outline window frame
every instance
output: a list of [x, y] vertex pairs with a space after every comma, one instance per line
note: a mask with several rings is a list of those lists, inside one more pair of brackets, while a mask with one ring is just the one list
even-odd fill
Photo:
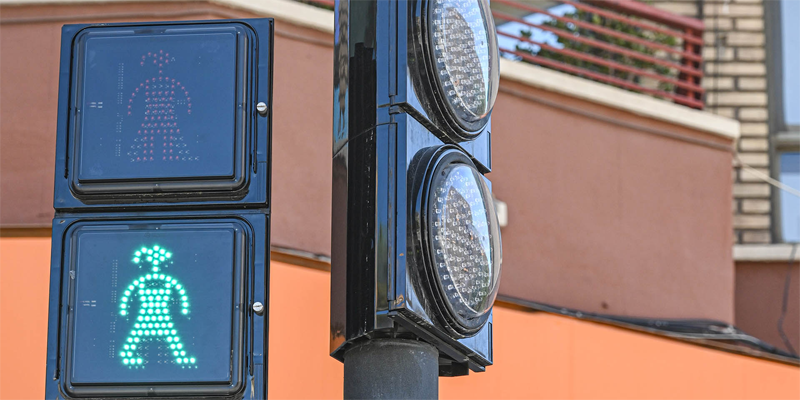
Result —
[[[775, 179], [780, 180], [780, 160], [783, 153], [800, 151], [800, 125], [788, 125], [784, 112], [783, 48], [782, 3], [789, 0], [764, 1], [764, 12], [767, 57], [765, 61], [767, 68], [768, 119], [770, 174]], [[772, 243], [786, 243], [783, 237], [782, 212], [780, 198], [781, 189], [771, 185], [771, 223]]]

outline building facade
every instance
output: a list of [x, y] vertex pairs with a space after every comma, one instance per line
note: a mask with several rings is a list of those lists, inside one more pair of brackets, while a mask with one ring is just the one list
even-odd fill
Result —
[[[782, 209], [797, 206], [788, 198], [782, 205], [780, 189], [771, 187], [764, 179], [769, 176], [781, 180], [780, 155], [789, 152], [798, 152], [800, 145], [792, 135], [788, 135], [786, 119], [796, 113], [787, 113], [784, 109], [798, 105], [783, 100], [793, 80], [786, 74], [794, 53], [798, 52], [796, 45], [790, 45], [793, 16], [798, 12], [792, 1], [681, 0], [655, 3], [656, 7], [683, 15], [702, 19], [705, 24], [703, 55], [705, 62], [706, 109], [712, 113], [739, 120], [741, 137], [737, 144], [738, 158], [733, 167], [734, 197], [733, 203], [735, 239], [738, 244], [760, 244], [797, 242], [796, 227], [784, 225], [797, 224], [796, 211]], [[796, 163], [790, 157], [785, 163]]]
[[[740, 121], [740, 137], [732, 172], [734, 247], [738, 295], [736, 301], [737, 325], [786, 349], [786, 341], [778, 328], [786, 282], [796, 278], [798, 271], [792, 266], [797, 255], [800, 203], [797, 178], [800, 167], [800, 132], [797, 114], [800, 106], [794, 94], [798, 89], [797, 57], [800, 51], [795, 39], [799, 32], [794, 22], [800, 13], [797, 2], [782, 0], [708, 0], [698, 1], [681, 0], [653, 3], [656, 7], [682, 15], [702, 19], [705, 25], [703, 52], [705, 67], [706, 111]], [[770, 183], [769, 178], [787, 184], [788, 191]], [[788, 323], [785, 328], [793, 332], [797, 327]]]

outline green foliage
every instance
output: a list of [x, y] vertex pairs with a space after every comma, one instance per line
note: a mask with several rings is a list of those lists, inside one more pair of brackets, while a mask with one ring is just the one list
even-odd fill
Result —
[[[543, 24], [551, 27], [559, 29], [558, 41], [564, 48], [642, 70], [646, 70], [665, 77], [673, 78], [677, 75], [677, 71], [671, 68], [643, 60], [571, 40], [570, 37], [578, 36], [606, 43], [634, 51], [649, 56], [654, 57], [664, 52], [643, 45], [578, 26], [572, 23], [551, 19]], [[575, 20], [583, 21], [632, 36], [671, 47], [678, 46], [676, 37], [657, 32], [650, 31], [599, 15], [581, 10], [563, 15]], [[634, 73], [612, 68], [589, 61], [582, 60], [544, 48], [536, 50], [526, 43], [521, 43], [516, 46], [516, 51], [526, 53], [550, 59], [585, 70], [614, 77], [631, 82], [638, 85], [642, 84], [642, 77]], [[658, 89], [668, 92], [675, 90], [672, 84], [658, 81]], [[532, 35], [531, 30], [522, 30], [519, 35], [529, 39]]]

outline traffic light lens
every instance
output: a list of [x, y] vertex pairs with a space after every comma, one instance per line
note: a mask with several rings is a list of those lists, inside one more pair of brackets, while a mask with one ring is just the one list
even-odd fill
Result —
[[90, 37], [83, 42], [85, 47], [81, 107], [79, 179], [86, 180], [131, 179], [177, 177], [233, 176], [236, 98], [236, 33], [199, 33], [185, 35], [164, 35], [159, 42], [155, 36]]
[[[246, 110], [253, 97], [251, 82], [255, 77], [247, 66], [255, 51], [250, 29], [238, 22], [192, 26], [151, 26], [140, 28], [117, 26], [87, 28], [77, 35], [72, 48], [74, 89], [71, 95], [70, 134], [70, 180], [72, 192], [79, 196], [151, 193], [173, 196], [178, 192], [240, 191], [247, 182], [247, 155], [249, 143], [245, 134], [252, 117]], [[159, 258], [167, 253], [160, 248], [151, 248], [137, 256]]]
[[479, 121], [490, 113], [497, 94], [499, 79], [499, 64], [494, 24], [486, 0], [434, 0], [430, 3], [429, 16], [431, 37], [435, 70], [440, 88], [451, 109], [459, 120], [469, 123], [474, 123]]
[[501, 263], [500, 235], [491, 194], [481, 175], [473, 166], [458, 162], [452, 162], [436, 170], [429, 194], [430, 205], [428, 211], [429, 231], [432, 238], [432, 259], [439, 284], [447, 301], [459, 320], [468, 326], [491, 309], [497, 292]]
[[[242, 275], [240, 257], [236, 255], [237, 229], [230, 224], [216, 224], [206, 221], [197, 223], [141, 224], [90, 224], [77, 228], [72, 235], [73, 246], [70, 269], [72, 319], [69, 337], [71, 351], [68, 357], [68, 372], [72, 385], [103, 385], [119, 383], [208, 383], [231, 382], [232, 352], [238, 347], [232, 338], [232, 330], [240, 317], [233, 305], [242, 287], [236, 283]], [[165, 263], [155, 259], [134, 261], [130, 257], [137, 252], [144, 254], [161, 254], [161, 250], [173, 254]], [[182, 297], [172, 296], [170, 287], [181, 286]], [[176, 343], [179, 354], [175, 356], [172, 349]]]

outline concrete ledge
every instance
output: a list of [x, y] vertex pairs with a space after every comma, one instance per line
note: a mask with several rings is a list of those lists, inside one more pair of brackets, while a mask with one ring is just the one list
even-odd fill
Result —
[[[242, 10], [298, 25], [328, 33], [334, 33], [334, 12], [306, 4], [288, 0], [205, 0], [209, 3]], [[0, 0], [0, 6], [52, 5], [119, 3], [136, 3], [159, 2], [155, 0]], [[171, 0], [185, 2], [194, 0]]]
[[794, 256], [794, 261], [800, 261], [800, 244], [768, 244], [764, 245], [735, 245], [733, 248], [733, 257], [735, 261], [760, 262], [786, 262], [788, 263], [794, 246], [797, 246]]
[[[651, 118], [713, 134], [733, 140], [739, 137], [739, 121], [718, 116], [711, 113], [692, 109], [666, 101], [627, 91], [603, 84], [533, 65], [501, 58], [500, 65], [500, 79], [506, 79], [541, 89], [566, 95]], [[289, 0], [206, 0], [210, 3], [246, 11], [327, 33], [334, 34], [334, 12]], [[153, 0], [0, 0], [0, 5], [78, 4], [83, 3], [139, 2], [149, 2]]]
[[651, 118], [714, 134], [734, 140], [739, 137], [739, 121], [723, 117], [707, 112], [693, 109], [641, 94], [631, 92], [614, 87], [534, 65], [500, 58], [501, 78], [510, 80], [541, 89], [574, 97]]
[[328, 10], [289, 0], [207, 0], [211, 3], [238, 9], [244, 10], [301, 26], [321, 31], [327, 33], [334, 34], [334, 13]]

